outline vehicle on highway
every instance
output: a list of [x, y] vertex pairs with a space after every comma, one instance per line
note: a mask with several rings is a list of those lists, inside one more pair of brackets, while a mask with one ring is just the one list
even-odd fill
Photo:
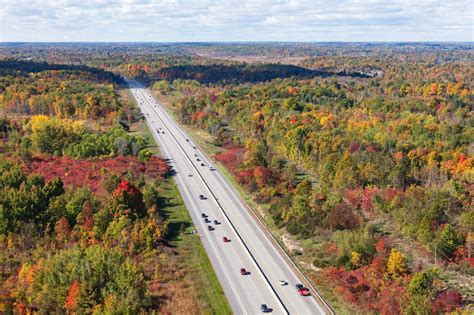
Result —
[[205, 223], [210, 223], [211, 222], [207, 217], [204, 219]]
[[229, 240], [225, 235], [223, 238], [223, 242], [230, 242], [230, 238]]
[[289, 283], [284, 280], [279, 280], [280, 285], [284, 286], [288, 284]]
[[200, 158], [196, 158], [196, 161], [199, 161], [197, 162], [201, 161]]
[[205, 166], [205, 164], [203, 163], [201, 163], [201, 166]]
[[204, 195], [200, 194], [202, 195], [199, 195], [199, 199], [202, 200], [206, 200], [207, 199]]
[[241, 276], [242, 275], [247, 275], [251, 273], [244, 268], [241, 268], [240, 271]]
[[196, 146], [193, 146], [193, 149], [196, 149]]
[[208, 168], [212, 171], [214, 171], [216, 169], [212, 166], [211, 166]]
[[164, 130], [163, 132], [162, 130], [162, 134], [165, 134]]
[[194, 157], [198, 157], [198, 154], [196, 153], [195, 152]]
[[302, 296], [309, 296], [310, 294], [310, 292], [308, 288], [302, 287], [304, 288], [300, 288], [298, 291], [298, 293]]
[[297, 290], [298, 290], [304, 287], [302, 284], [297, 284], [295, 285]]
[[207, 218], [207, 215], [205, 213], [201, 213], [201, 217], [203, 218]]
[[186, 141], [189, 142], [189, 139], [186, 138]]
[[189, 172], [188, 177], [192, 177], [194, 176], [190, 173]]
[[212, 231], [216, 229], [210, 225], [208, 227], [209, 232], [210, 231]]
[[272, 311], [271, 307], [270, 309], [266, 304], [261, 304], [261, 308], [260, 308], [263, 313], [268, 313]]
[[215, 220], [213, 221], [215, 225], [219, 225], [221, 223], [217, 220]]

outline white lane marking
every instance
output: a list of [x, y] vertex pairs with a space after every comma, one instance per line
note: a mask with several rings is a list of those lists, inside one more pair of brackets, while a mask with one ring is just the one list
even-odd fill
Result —
[[[217, 251], [215, 245], [208, 236], [208, 243], [216, 254], [218, 254], [214, 256], [220, 261], [218, 262], [222, 265], [221, 269], [227, 279], [231, 279], [226, 270], [225, 265], [222, 260], [219, 253], [218, 249]], [[162, 147], [165, 152], [164, 153], [170, 158], [174, 158], [169, 152], [167, 147], [163, 139], [156, 137], [157, 134], [155, 130], [153, 130], [153, 126], [147, 117], [147, 122], [152, 130], [152, 133], [155, 134], [155, 138], [161, 143], [162, 143]], [[240, 296], [233, 283], [233, 281], [227, 281], [231, 287], [234, 292], [237, 292], [233, 295], [237, 297], [238, 302], [243, 310], [245, 310], [245, 307], [240, 298]], [[195, 202], [193, 198], [187, 198], [189, 202], [194, 206], [190, 207], [193, 208], [194, 212], [199, 211], [198, 207]], [[188, 186], [183, 184], [183, 179], [177, 174], [176, 178], [180, 181], [181, 186], [187, 187]], [[250, 297], [250, 292], [245, 290], [244, 292]], [[204, 225], [200, 221], [198, 225]], [[236, 252], [236, 255], [240, 261], [239, 254], [238, 256]], [[206, 231], [206, 228], [202, 228], [203, 231]], [[262, 296], [259, 294], [260, 298]], [[178, 163], [172, 163], [177, 164]]]
[[[235, 226], [230, 222], [225, 212], [215, 198], [213, 192], [209, 188], [206, 183], [204, 179], [197, 168], [189, 157], [186, 152], [181, 146], [161, 117], [156, 112], [156, 110], [151, 107], [151, 111], [155, 112], [155, 116], [160, 120], [161, 120], [163, 124], [178, 145], [185, 155], [187, 159], [191, 162], [191, 166], [194, 168], [201, 178], [207, 189], [212, 196], [218, 207], [224, 214], [225, 218], [233, 229], [238, 238], [245, 250], [245, 251], [249, 256], [251, 260], [261, 275], [263, 279], [265, 284], [269, 287], [271, 293], [274, 295], [285, 313], [288, 313], [285, 307], [272, 287], [268, 281], [268, 280], [263, 274], [263, 270], [259, 266], [247, 247], [246, 246], [238, 232], [235, 230]], [[168, 121], [170, 119], [164, 114]], [[149, 102], [145, 97], [146, 102], [150, 104]], [[170, 124], [173, 125], [173, 123]]]

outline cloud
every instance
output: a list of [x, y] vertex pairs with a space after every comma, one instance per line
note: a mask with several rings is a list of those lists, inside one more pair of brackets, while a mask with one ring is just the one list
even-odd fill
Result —
[[429, 41], [473, 41], [473, 5], [471, 0], [452, 0], [448, 1], [434, 0], [334, 0], [330, 1], [314, 0], [215, 0], [149, 0], [2, 0], [0, 11], [0, 41], [208, 41]]

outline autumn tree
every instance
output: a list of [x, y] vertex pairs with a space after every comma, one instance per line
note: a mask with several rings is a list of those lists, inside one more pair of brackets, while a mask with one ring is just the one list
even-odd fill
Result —
[[392, 249], [389, 256], [387, 263], [387, 273], [390, 277], [395, 278], [396, 278], [402, 275], [406, 272], [406, 269], [404, 259], [404, 255], [399, 251], [395, 249]]

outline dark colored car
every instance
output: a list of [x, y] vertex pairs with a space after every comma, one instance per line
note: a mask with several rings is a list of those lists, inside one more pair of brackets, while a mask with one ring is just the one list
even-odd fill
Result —
[[230, 238], [229, 240], [225, 235], [223, 238], [223, 242], [230, 242]]
[[264, 313], [268, 313], [272, 311], [271, 307], [270, 309], [266, 304], [261, 304], [261, 311]]
[[219, 225], [221, 223], [217, 220], [215, 220], [213, 221], [215, 225]]
[[200, 158], [196, 158], [196, 161], [201, 161]]
[[249, 275], [247, 274], [251, 273], [244, 268], [241, 268], [240, 270], [240, 274], [243, 275]]
[[207, 218], [205, 218], [204, 222], [205, 220], [205, 223], [210, 223], [211, 221]]
[[204, 213], [201, 214], [202, 218], [207, 218], [207, 215]]
[[200, 200], [206, 200], [207, 199], [204, 195], [200, 194], [202, 195], [199, 195]]
[[296, 284], [296, 289], [299, 290], [304, 287], [302, 284]]
[[209, 231], [213, 231], [214, 229], [215, 228], [209, 225], [208, 228]]
[[186, 139], [187, 142], [189, 142], [189, 139]]
[[196, 149], [196, 146], [193, 146], [193, 149]]
[[205, 164], [203, 163], [201, 163], [201, 166], [205, 166]]

